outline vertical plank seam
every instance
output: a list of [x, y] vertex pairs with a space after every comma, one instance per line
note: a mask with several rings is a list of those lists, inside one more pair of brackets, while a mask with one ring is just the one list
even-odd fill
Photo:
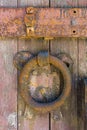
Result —
[[[19, 125], [18, 118], [18, 90], [19, 92], [18, 87], [18, 69], [17, 71], [17, 130], [18, 130], [18, 123]], [[19, 49], [18, 42], [18, 37], [17, 40], [17, 53], [18, 51], [18, 47]], [[18, 1], [19, 0], [17, 0], [17, 1]]]
[[[83, 114], [84, 114], [84, 108], [83, 107], [85, 107], [85, 102], [84, 101], [85, 99], [84, 99], [84, 91], [85, 91], [85, 88], [82, 86], [83, 88], [78, 88], [79, 86], [77, 86], [77, 90], [80, 89], [79, 92], [81, 92], [81, 97], [82, 99], [81, 99], [81, 106], [80, 107], [81, 107], [80, 109], [81, 109], [81, 113], [80, 113], [81, 118], [83, 118]], [[79, 50], [79, 46], [81, 45], [79, 44], [79, 39], [77, 40], [77, 47], [78, 47], [78, 62], [77, 62], [78, 64], [77, 65], [78, 67], [77, 68], [78, 68], [78, 75], [77, 76], [78, 76], [78, 84], [77, 85], [79, 84], [79, 78], [81, 78], [79, 73], [80, 57], [79, 58], [80, 50]], [[79, 125], [80, 125], [80, 122], [78, 118], [78, 110], [79, 110], [79, 108], [78, 108], [79, 106], [77, 106], [77, 123], [78, 123], [78, 130], [79, 130]], [[85, 127], [85, 122], [83, 123], [83, 125], [81, 125], [83, 129], [84, 128], [84, 130], [86, 129], [84, 127]], [[78, 102], [80, 102], [78, 101], [80, 99], [78, 98], [78, 94], [77, 94], [77, 105], [78, 105]], [[83, 103], [84, 103], [84, 106], [83, 106]], [[82, 90], [81, 90], [82, 89]], [[84, 125], [84, 126], [83, 125]]]
[[[51, 113], [49, 113], [49, 130], [51, 130]], [[51, 40], [49, 40], [49, 53], [51, 53]], [[49, 0], [49, 9], [51, 6], [51, 0]]]
[[[79, 47], [80, 43], [79, 42], [79, 37], [77, 40], [77, 51], [78, 49], [77, 54], [77, 77], [78, 75], [77, 84], [77, 90], [82, 88], [78, 88], [79, 86], [79, 78], [80, 76], [79, 71], [80, 59], [79, 54], [80, 52]], [[79, 130], [80, 120], [79, 122], [78, 115], [78, 111], [79, 107], [78, 109], [79, 106], [77, 106], [77, 124], [77, 129]], [[81, 99], [81, 107], [80, 105], [81, 109], [81, 119], [82, 117], [82, 113], [83, 109], [82, 111], [83, 107], [82, 104], [83, 106], [83, 99]], [[78, 102], [79, 99], [78, 98], [78, 93], [77, 95], [77, 99], [76, 98], [77, 102], [77, 105], [78, 105], [79, 100]], [[79, 0], [77, 0], [77, 6], [80, 7], [79, 4]], [[81, 93], [81, 98], [84, 98], [82, 97], [83, 95], [83, 91], [85, 90], [81, 89], [83, 90]], [[85, 126], [82, 126], [82, 125], [81, 123], [82, 129], [85, 129], [83, 127]], [[81, 91], [81, 90], [80, 89], [80, 91]]]
[[[19, 125], [18, 116], [18, 69], [17, 72], [17, 130], [18, 130], [18, 123]], [[18, 41], [18, 37], [17, 39], [17, 53], [19, 48]], [[18, 0], [17, 1], [17, 8], [18, 6]]]
[[[77, 86], [76, 91], [77, 89], [78, 91], [78, 87], [79, 77], [79, 39], [77, 39], [77, 78], [78, 76], [77, 81]], [[78, 122], [79, 124], [78, 118], [78, 105], [77, 107], [77, 130], [78, 128]], [[78, 98], [77, 91], [76, 92], [77, 100], [76, 98], [77, 106], [78, 104]]]

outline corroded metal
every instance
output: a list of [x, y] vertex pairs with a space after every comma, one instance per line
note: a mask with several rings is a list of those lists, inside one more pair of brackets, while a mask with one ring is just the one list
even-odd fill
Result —
[[[32, 14], [28, 13], [25, 16], [25, 22], [27, 29], [27, 36], [30, 37], [36, 37], [36, 38], [40, 37], [44, 37], [48, 39], [53, 39], [55, 37], [87, 37], [87, 26], [86, 22], [87, 24], [87, 18], [86, 20], [87, 14], [87, 10], [85, 9], [78, 8], [66, 9], [60, 8], [62, 9], [58, 8], [38, 8], [36, 9], [32, 8], [32, 10], [34, 10]], [[29, 10], [29, 8], [26, 9]]]
[[15, 38], [13, 37], [24, 38], [32, 38], [30, 37], [36, 38], [45, 37], [45, 39], [52, 39], [56, 37], [87, 37], [87, 9], [83, 8], [37, 8], [29, 7], [27, 8], [0, 8], [0, 37], [3, 38], [8, 37]]
[[29, 51], [20, 51], [22, 52], [18, 52], [14, 57], [13, 62], [15, 67], [19, 70], [21, 70], [24, 66], [29, 60], [32, 55], [31, 55]]
[[73, 63], [73, 61], [69, 55], [65, 53], [60, 53], [59, 55], [58, 53], [58, 58], [63, 62], [65, 63], [68, 68], [72, 71]]
[[[39, 55], [41, 59], [42, 56], [42, 59], [43, 59], [43, 56], [40, 52], [40, 54], [36, 56], [31, 58], [25, 65], [21, 71], [21, 73], [19, 79], [19, 83], [21, 96], [22, 96], [26, 104], [33, 108], [35, 111], [43, 113], [46, 112], [53, 110], [62, 105], [68, 96], [70, 92], [71, 86], [71, 75], [68, 68], [66, 66], [61, 60], [55, 57], [50, 55], [45, 56], [44, 60], [42, 60], [40, 60], [42, 64], [43, 61], [43, 64], [46, 63], [48, 64], [47, 60], [47, 56], [49, 57], [49, 64], [52, 65], [59, 70], [62, 75], [64, 84], [64, 88], [63, 86], [62, 90], [55, 100], [52, 100], [49, 102], [50, 101], [46, 102], [48, 101], [41, 103], [43, 102], [39, 102], [35, 100], [34, 99], [31, 95], [31, 93], [29, 91], [29, 78], [31, 77], [30, 74], [37, 65], [39, 65], [38, 62], [38, 57]], [[42, 96], [45, 92], [45, 89], [42, 89], [41, 87]], [[44, 61], [46, 57], [46, 62], [44, 62]], [[33, 79], [32, 81], [34, 81]], [[35, 73], [36, 75], [36, 72]]]
[[17, 37], [26, 36], [25, 25], [24, 21], [24, 17], [26, 13], [26, 12], [25, 8], [15, 8], [17, 9], [13, 8], [0, 8], [0, 37], [3, 38], [9, 37], [13, 38]]
[[49, 64], [49, 56], [48, 52], [41, 52], [39, 53], [37, 59], [38, 57], [38, 62], [39, 66], [43, 66]]

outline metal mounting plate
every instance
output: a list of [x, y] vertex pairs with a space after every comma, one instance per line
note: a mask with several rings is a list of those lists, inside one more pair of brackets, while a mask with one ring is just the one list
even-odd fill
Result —
[[87, 9], [83, 8], [37, 8], [30, 7], [26, 8], [0, 8], [0, 37], [11, 37], [28, 38], [32, 38], [30, 37], [37, 38], [44, 37], [48, 39], [51, 39], [55, 37], [87, 37]]

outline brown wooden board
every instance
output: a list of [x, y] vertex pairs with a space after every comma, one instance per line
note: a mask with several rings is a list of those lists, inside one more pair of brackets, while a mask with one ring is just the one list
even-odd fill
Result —
[[[71, 58], [73, 59], [74, 57], [72, 56], [75, 56], [74, 63], [74, 65], [77, 67], [74, 67], [73, 71], [74, 81], [73, 79], [73, 84], [72, 88], [73, 90], [71, 95], [73, 95], [70, 100], [72, 100], [74, 101], [72, 102], [70, 101], [69, 103], [71, 102], [71, 110], [69, 109], [68, 113], [70, 110], [71, 116], [74, 111], [73, 117], [76, 117], [76, 120], [73, 119], [75, 118], [70, 118], [69, 122], [68, 122], [70, 127], [73, 121], [77, 122], [77, 123], [74, 123], [74, 126], [72, 129], [77, 129], [75, 130], [79, 129], [83, 130], [85, 129], [84, 126], [84, 119], [82, 118], [86, 117], [84, 115], [84, 99], [82, 95], [84, 94], [84, 88], [81, 88], [81, 86], [77, 85], [77, 77], [79, 72], [79, 76], [84, 75], [82, 76], [86, 75], [86, 54], [84, 50], [85, 49], [86, 51], [86, 42], [85, 40], [75, 39], [74, 43], [69, 47], [69, 45], [68, 44], [72, 42], [74, 39], [70, 39], [69, 43], [66, 39], [61, 39], [62, 43], [62, 44], [61, 46], [61, 42], [59, 43], [60, 40], [58, 39], [56, 42], [56, 48], [55, 46], [56, 50], [56, 51], [55, 50], [55, 49], [52, 48], [54, 48], [53, 43], [55, 43], [53, 40], [51, 43], [51, 51], [53, 52], [53, 49], [55, 53], [56, 52], [59, 51], [63, 50], [65, 52], [69, 54], [71, 53]], [[68, 1], [64, 0], [64, 1], [61, 6], [61, 2], [63, 1], [52, 1], [52, 7], [86, 7], [86, 2], [85, 0], [83, 1], [79, 0], [77, 1], [71, 0], [73, 1]], [[60, 124], [61, 120], [56, 122], [54, 121], [52, 121], [52, 128], [55, 129], [53, 128], [57, 129], [58, 127], [64, 130], [65, 129], [69, 129], [71, 128], [64, 128], [66, 127]], [[68, 116], [70, 116], [70, 114], [67, 115], [62, 118], [66, 117], [65, 118], [65, 122], [63, 123], [67, 122]], [[74, 108], [75, 109], [72, 109], [73, 105], [75, 105]], [[68, 46], [69, 50], [65, 48], [67, 48]], [[79, 97], [77, 94], [77, 93], [79, 93]], [[72, 97], [75, 97], [74, 100], [73, 99]], [[81, 99], [81, 102], [78, 101]], [[76, 41], [76, 45], [73, 45], [75, 44]], [[75, 124], [77, 125], [75, 127]], [[57, 48], [58, 45], [58, 50]], [[74, 48], [74, 52], [73, 50]], [[82, 50], [83, 48], [83, 52]], [[78, 115], [80, 114], [80, 116]], [[79, 89], [79, 92], [78, 91]], [[80, 113], [79, 112], [80, 110]]]
[[[0, 130], [8, 130], [6, 129], [12, 130], [10, 129], [15, 130], [17, 130], [17, 75], [16, 71], [17, 72], [13, 65], [13, 57], [14, 55], [17, 51], [17, 40], [5, 39], [7, 40], [0, 40]], [[4, 0], [6, 1], [1, 0], [0, 3], [0, 7], [3, 6], [12, 6], [17, 7], [17, 1], [15, 0], [16, 1], [7, 0], [9, 1]]]
[[[43, 115], [39, 114], [39, 115], [37, 114], [32, 116], [32, 110], [25, 108], [26, 107], [23, 101], [23, 99], [20, 100], [18, 97], [18, 122], [19, 124], [18, 129], [21, 130], [25, 130], [23, 129], [30, 130], [28, 129], [33, 130], [49, 130], [49, 113]], [[40, 39], [42, 40], [39, 39], [39, 40], [30, 39], [32, 40], [18, 40], [18, 51], [25, 50], [26, 50], [33, 54], [37, 54], [39, 51], [46, 50], [48, 51], [49, 49], [49, 43], [44, 41], [45, 40]], [[33, 6], [48, 7], [49, 5], [49, 1], [43, 0], [42, 1], [38, 0], [32, 0], [34, 1], [28, 0], [29, 1], [25, 0], [26, 1], [22, 0], [18, 0], [18, 7], [21, 6], [27, 5], [28, 6]], [[22, 112], [19, 111], [21, 110]], [[21, 115], [19, 114], [22, 113]]]
[[[55, 130], [57, 130], [57, 128], [61, 128], [59, 129], [63, 130], [67, 129], [74, 130], [72, 129], [77, 130], [77, 109], [76, 94], [76, 88], [77, 84], [75, 80], [76, 80], [77, 76], [77, 57], [78, 53], [77, 48], [77, 40], [75, 39], [71, 39], [65, 38], [67, 39], [61, 38], [54, 41], [51, 41], [51, 47], [50, 45], [51, 51], [51, 52], [53, 55], [57, 55], [59, 53], [66, 53], [66, 54], [68, 53], [74, 62], [72, 72], [72, 90], [70, 96], [66, 101], [64, 105], [59, 109], [58, 108], [58, 113], [61, 113], [62, 117], [59, 115], [60, 118], [56, 120], [55, 118], [54, 118], [51, 118], [51, 124], [52, 130], [55, 128]], [[52, 114], [51, 112], [52, 116], [53, 117], [53, 113], [55, 115], [53, 112]], [[55, 45], [55, 46], [53, 45], [54, 43]], [[71, 45], [72, 43], [72, 47]]]
[[[29, 40], [19, 40], [15, 39], [11, 40], [12, 39], [1, 40], [0, 43], [0, 86], [1, 90], [0, 97], [0, 130], [5, 130], [9, 129], [16, 130], [46, 130], [86, 130], [84, 127], [84, 117], [85, 119], [84, 110], [84, 105], [85, 107], [83, 95], [84, 93], [84, 88], [83, 88], [77, 84], [78, 78], [79, 77], [77, 76], [82, 77], [87, 75], [87, 68], [86, 70], [87, 65], [86, 60], [87, 62], [87, 41], [86, 39], [68, 38], [58, 38], [58, 39], [50, 41], [45, 41], [41, 39], [37, 40], [33, 39]], [[32, 110], [28, 109], [23, 100], [20, 96], [19, 92], [17, 97], [17, 88], [16, 89], [17, 83], [17, 75], [16, 70], [13, 65], [13, 57], [17, 51], [21, 51], [22, 50], [27, 50], [31, 52], [32, 54], [36, 54], [40, 51], [45, 50], [50, 51], [51, 54], [57, 56], [59, 52], [60, 53], [62, 52], [66, 53], [71, 56], [72, 59], [74, 63], [73, 65], [72, 72], [72, 90], [69, 98], [68, 98], [63, 106], [50, 113], [42, 115], [40, 114], [32, 115]], [[0, 2], [0, 6], [3, 7], [22, 7], [26, 6], [45, 7], [87, 7], [87, 3], [86, 0], [61, 0], [63, 1], [57, 0], [47, 0], [38, 0], [17, 0], [12, 1], [10, 0], [1, 0]], [[17, 108], [18, 110], [18, 121], [16, 121], [17, 117]], [[18, 97], [18, 109], [17, 106], [17, 99]], [[77, 95], [78, 91], [80, 93]], [[80, 98], [82, 100], [79, 102]], [[87, 94], [85, 91], [85, 95]], [[18, 45], [17, 43], [18, 40]]]
[[[81, 86], [78, 86], [78, 91], [79, 89], [80, 93], [77, 97], [79, 99], [77, 103], [78, 105], [79, 103], [78, 107], [78, 111], [79, 111], [80, 111], [80, 115], [79, 112], [78, 113], [78, 129], [81, 130], [86, 130], [87, 128], [87, 122], [86, 124], [87, 120], [87, 112], [86, 114], [87, 110], [87, 106], [85, 101], [87, 100], [86, 96], [87, 94], [86, 87], [86, 85], [84, 89], [84, 85], [81, 89]], [[78, 60], [79, 58], [79, 68], [78, 66], [79, 73], [79, 77], [82, 77], [80, 78], [87, 76], [87, 40], [85, 39], [81, 40], [80, 38], [78, 41], [78, 49], [79, 53], [78, 58], [79, 56]], [[78, 0], [78, 7], [82, 7], [87, 8], [87, 1], [83, 0], [84, 1]], [[80, 104], [80, 100], [81, 98], [81, 102]], [[84, 112], [85, 110], [85, 114]]]
[[[86, 104], [87, 96], [86, 98], [87, 93], [86, 88], [86, 84], [85, 87], [80, 83], [80, 84], [77, 89], [78, 94], [77, 92], [77, 97], [78, 101], [77, 99], [78, 103], [77, 101], [78, 109], [78, 118], [79, 116], [78, 121], [78, 126], [80, 130], [84, 129], [82, 128], [87, 129], [87, 124], [86, 126], [87, 122], [86, 124], [87, 120], [87, 116], [85, 120], [86, 113], [83, 113], [87, 111], [87, 104], [86, 106], [87, 102]], [[79, 46], [79, 57], [78, 55], [79, 59], [79, 74], [80, 80], [79, 78], [80, 82], [82, 82], [81, 79], [82, 77], [86, 77], [87, 75], [87, 47], [86, 43], [87, 45], [87, 40], [83, 40], [79, 39], [78, 44], [79, 44], [78, 48]]]

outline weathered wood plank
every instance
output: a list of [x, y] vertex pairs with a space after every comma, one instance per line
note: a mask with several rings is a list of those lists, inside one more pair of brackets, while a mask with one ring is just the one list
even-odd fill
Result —
[[[74, 62], [74, 64], [72, 70], [73, 70], [72, 75], [72, 90], [70, 96], [62, 107], [57, 110], [56, 109], [57, 113], [61, 113], [62, 116], [58, 115], [55, 116], [59, 117], [58, 116], [60, 117], [56, 120], [55, 119], [54, 121], [55, 117], [54, 113], [51, 113], [51, 128], [52, 130], [56, 129], [55, 130], [61, 129], [62, 130], [68, 129], [66, 130], [77, 130], [77, 111], [76, 94], [76, 89], [74, 89], [78, 86], [77, 85], [76, 81], [75, 81], [78, 74], [77, 75], [78, 71], [77, 66], [78, 65], [77, 60], [78, 54], [77, 39], [76, 39], [61, 38], [56, 40], [55, 41], [51, 41], [51, 47], [50, 45], [51, 51], [51, 53], [55, 55], [55, 54], [63, 52], [68, 54], [70, 57], [71, 55], [71, 57]], [[72, 0], [67, 1], [69, 0], [59, 1], [51, 0], [51, 7], [75, 7], [77, 4], [77, 0], [76, 1]], [[52, 118], [53, 114], [54, 116], [54, 118]], [[55, 47], [54, 45], [55, 43]], [[70, 4], [71, 3], [73, 4]]]
[[[77, 99], [78, 108], [78, 112], [77, 110], [78, 114], [78, 126], [79, 130], [84, 130], [85, 128], [86, 122], [84, 117], [87, 116], [83, 114], [87, 114], [83, 112], [87, 109], [87, 106], [85, 100], [87, 100], [85, 95], [87, 95], [86, 89], [82, 83], [84, 82], [81, 83], [81, 79], [79, 79], [80, 81], [80, 82], [77, 89], [78, 93], [77, 92], [77, 97], [78, 101]], [[78, 44], [79, 44], [78, 48], [79, 46], [79, 64], [78, 68], [79, 72], [79, 78], [82, 78], [86, 76], [87, 76], [87, 40], [83, 39], [79, 39]]]
[[2, 1], [4, 0], [0, 0], [0, 7], [17, 7], [17, 0], [11, 1], [13, 0], [7, 0], [9, 1], [6, 0]]
[[[77, 40], [75, 39], [65, 39], [61, 38], [63, 39], [59, 39], [55, 41], [51, 42], [51, 53], [56, 54], [62, 52], [68, 53], [70, 55], [74, 62], [73, 69], [73, 81], [71, 95], [67, 100], [64, 106], [62, 106], [59, 110], [58, 108], [58, 112], [63, 113], [61, 118], [58, 119], [60, 120], [55, 120], [51, 119], [51, 126], [52, 128], [50, 129], [55, 130], [53, 129], [58, 130], [58, 129], [65, 130], [67, 129], [72, 130], [77, 130], [77, 108], [76, 97], [76, 93], [75, 95], [76, 91], [75, 89], [77, 85], [77, 83], [75, 81], [78, 74], [76, 73], [78, 73], [77, 64], [78, 51], [77, 44]], [[51, 6], [54, 7], [75, 7], [77, 5], [77, 1], [63, 0], [65, 1], [52, 1], [52, 2]], [[53, 44], [56, 44], [54, 47]]]
[[16, 76], [17, 78], [16, 71], [16, 70], [13, 65], [13, 57], [17, 50], [17, 43], [16, 45], [17, 41], [15, 40], [1, 40], [0, 43], [0, 130], [4, 130], [8, 129], [12, 128], [10, 129], [16, 130], [17, 128], [17, 90], [16, 85], [17, 87], [17, 81]]
[[84, 106], [85, 106], [84, 111], [85, 113], [83, 114], [83, 118], [85, 114], [85, 120], [84, 118], [85, 122], [85, 125], [84, 123], [85, 130], [87, 129], [87, 76], [84, 81], [84, 88], [85, 86], [84, 90], [85, 88], [84, 95], [85, 99], [83, 107]]
[[[87, 75], [86, 68], [86, 43], [85, 45], [86, 41], [84, 40], [79, 40], [77, 44], [76, 45], [72, 45], [72, 49], [74, 46], [77, 46], [77, 52], [76, 50], [77, 54], [76, 56], [77, 62], [77, 64], [75, 60], [74, 63], [78, 65], [77, 67], [76, 65], [77, 72], [74, 73], [77, 73], [76, 75], [78, 75], [78, 72], [79, 70], [79, 75], [82, 76], [83, 76]], [[77, 130], [78, 129], [84, 130], [84, 122], [83, 118], [84, 110], [84, 99], [81, 99], [82, 102], [79, 103], [79, 99], [80, 100], [79, 98], [84, 98], [82, 96], [84, 94], [84, 90], [81, 90], [83, 89], [78, 87], [80, 87], [79, 84], [77, 88], [76, 86], [78, 92], [79, 89], [79, 93], [82, 93], [80, 94], [82, 95], [78, 94], [80, 95], [77, 95], [77, 100], [78, 100], [76, 105], [77, 107], [76, 106], [77, 110], [77, 113], [79, 114], [79, 110], [81, 110], [78, 108], [81, 108], [82, 111], [80, 111], [80, 118], [79, 116], [78, 114], [77, 121], [78, 119], [78, 126]], [[87, 7], [87, 2], [84, 0], [83, 1], [81, 0], [73, 1], [75, 0], [70, 1], [70, 0], [69, 1], [63, 0], [65, 1], [61, 4], [62, 1], [52, 1], [52, 7], [66, 7], [64, 6], [69, 7]], [[73, 55], [73, 51], [71, 50], [72, 55]], [[55, 127], [56, 127], [56, 125], [52, 126]], [[66, 49], [66, 44], [65, 47]], [[60, 124], [59, 126], [61, 126]], [[53, 51], [53, 48], [52, 49]], [[75, 81], [74, 82], [75, 84]], [[73, 93], [72, 94], [73, 96]], [[77, 106], [78, 105], [80, 106]]]
[[[58, 128], [60, 129], [61, 127], [61, 130], [69, 129], [70, 130], [77, 130], [77, 109], [76, 104], [77, 106], [76, 99], [76, 92], [75, 87], [77, 86], [75, 80], [77, 79], [74, 77], [77, 77], [77, 57], [78, 53], [77, 48], [77, 40], [75, 39], [71, 39], [65, 38], [67, 39], [61, 38], [60, 39], [58, 38], [57, 40], [51, 41], [51, 52], [53, 55], [57, 55], [59, 53], [64, 52], [62, 53], [67, 53], [72, 59], [74, 63], [73, 65], [72, 74], [72, 81], [73, 79], [72, 86], [72, 90], [70, 96], [65, 103], [59, 110], [58, 108], [58, 112], [62, 113], [62, 118], [61, 118], [57, 120], [53, 120], [53, 117], [51, 120], [51, 124], [52, 130], [54, 130], [55, 127], [55, 130], [59, 129]], [[51, 113], [52, 115], [54, 114], [52, 113]]]
[[50, 0], [50, 6], [53, 7], [76, 7], [77, 3], [78, 3], [77, 0], [61, 0], [63, 1], [59, 0]]
[[18, 0], [18, 6], [22, 7], [23, 6], [24, 7], [25, 6], [29, 7], [27, 6], [31, 7], [33, 6], [36, 7], [48, 7], [49, 5], [49, 0], [37, 0], [39, 1], [35, 0], [31, 1], [33, 0]]
[[[78, 108], [77, 106], [78, 121], [78, 129], [81, 130], [86, 130], [87, 128], [87, 122], [86, 124], [87, 120], [87, 114], [86, 116], [87, 105], [85, 101], [87, 99], [85, 99], [87, 94], [86, 89], [83, 85], [78, 85], [77, 91], [79, 91], [79, 93], [77, 93], [77, 102]], [[87, 40], [83, 39], [79, 39], [78, 42], [78, 51], [79, 53], [78, 58], [79, 62], [78, 66], [79, 64], [78, 69], [79, 73], [79, 77], [82, 77], [80, 78], [87, 76]], [[87, 1], [85, 0], [78, 0], [78, 7], [85, 7], [83, 8], [87, 7]], [[84, 112], [85, 110], [85, 114]]]
[[[23, 129], [30, 130], [28, 129], [33, 130], [49, 130], [49, 114], [41, 115], [37, 115], [32, 118], [31, 118], [32, 114], [32, 112], [31, 112], [32, 110], [29, 110], [27, 107], [25, 112], [24, 108], [25, 110], [25, 105], [23, 101], [21, 100], [19, 100], [18, 112], [19, 114], [20, 115], [20, 110], [22, 111], [22, 115], [20, 116], [18, 118], [19, 125], [18, 129], [21, 130], [25, 130]], [[18, 43], [18, 51], [24, 50], [28, 50], [29, 51], [33, 54], [35, 54], [42, 50], [48, 50], [49, 48], [49, 43], [44, 41], [45, 40], [39, 40], [41, 39], [37, 40], [32, 39], [30, 40], [19, 40]], [[49, 5], [49, 0], [32, 0], [34, 1], [28, 0], [18, 0], [18, 6], [33, 6], [38, 7], [36, 6], [40, 7], [38, 6], [43, 7], [48, 7]], [[26, 116], [27, 113], [28, 115], [27, 119], [26, 117], [25, 119], [23, 115], [22, 117], [23, 113]], [[30, 117], [31, 119], [29, 119]]]
[[78, 65], [79, 69], [79, 74], [82, 78], [82, 76], [87, 76], [87, 40], [85, 39], [79, 39], [78, 43], [79, 41], [79, 47], [78, 45], [79, 49], [79, 67]]
[[[13, 65], [13, 57], [14, 55], [17, 51], [17, 40], [10, 40], [6, 39], [4, 40], [0, 40], [0, 130], [5, 130], [10, 129], [17, 130], [17, 72]], [[6, 1], [8, 0], [1, 0], [0, 3], [0, 7], [11, 6], [17, 7], [17, 0], [12, 1], [10, 0]]]

